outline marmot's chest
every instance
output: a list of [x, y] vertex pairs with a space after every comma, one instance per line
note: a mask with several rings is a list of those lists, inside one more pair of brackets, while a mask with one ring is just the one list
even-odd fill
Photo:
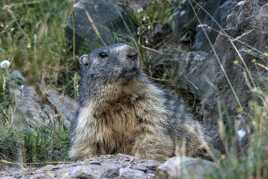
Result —
[[126, 104], [117, 103], [110, 107], [104, 112], [99, 116], [97, 130], [96, 136], [97, 148], [98, 153], [102, 154], [113, 153], [127, 153], [131, 154], [132, 149], [138, 136], [140, 136], [144, 131], [141, 117], [138, 112], [136, 107], [130, 104], [126, 105]]

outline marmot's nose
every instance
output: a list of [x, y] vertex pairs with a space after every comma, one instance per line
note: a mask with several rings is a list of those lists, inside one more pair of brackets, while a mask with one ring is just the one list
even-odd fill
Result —
[[136, 50], [137, 49], [135, 49], [131, 47], [129, 47], [127, 52], [126, 56], [128, 60], [134, 61], [138, 60], [138, 54]]

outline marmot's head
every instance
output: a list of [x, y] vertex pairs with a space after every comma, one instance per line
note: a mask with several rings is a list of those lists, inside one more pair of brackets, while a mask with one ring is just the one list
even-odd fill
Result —
[[80, 89], [80, 98], [82, 102], [88, 98], [97, 97], [101, 96], [106, 98], [112, 96], [116, 98], [118, 95], [122, 94], [125, 89], [134, 81], [139, 78], [141, 73], [139, 68], [138, 55], [137, 51], [133, 48], [125, 44], [117, 44], [98, 49], [94, 50], [94, 51], [87, 55], [83, 55], [80, 59], [80, 70], [81, 74]]

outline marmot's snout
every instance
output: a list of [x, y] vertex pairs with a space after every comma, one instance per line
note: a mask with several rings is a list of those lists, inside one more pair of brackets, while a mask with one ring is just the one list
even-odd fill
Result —
[[139, 63], [138, 54], [137, 50], [127, 45], [124, 44], [120, 45], [120, 43], [117, 49], [117, 54], [120, 54], [121, 58], [117, 60], [121, 61], [122, 64], [124, 64], [124, 67], [123, 67], [119, 78], [122, 78], [126, 80], [130, 80], [135, 77], [135, 76], [139, 74]]
[[128, 49], [126, 55], [126, 60], [137, 62], [138, 60], [138, 54], [136, 50], [137, 49], [132, 48], [128, 46]]

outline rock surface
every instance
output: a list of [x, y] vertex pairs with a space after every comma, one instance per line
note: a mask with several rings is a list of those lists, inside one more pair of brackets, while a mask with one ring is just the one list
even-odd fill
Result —
[[171, 179], [204, 179], [207, 177], [211, 176], [212, 174], [216, 169], [217, 168], [215, 164], [209, 161], [208, 161], [186, 157], [174, 157], [159, 166], [157, 170], [157, 178], [162, 179], [166, 178]]
[[[109, 44], [115, 43], [117, 38], [116, 37], [124, 34], [129, 33], [129, 28], [127, 17], [123, 15], [123, 9], [111, 0], [78, 0], [74, 5], [73, 16], [70, 16], [68, 22], [66, 30], [66, 35], [70, 45], [72, 45], [74, 40], [77, 50], [81, 50], [83, 48], [92, 49]], [[75, 36], [72, 35], [75, 34]]]
[[210, 49], [209, 42], [205, 34], [206, 32], [212, 43], [214, 43], [218, 34], [221, 30], [225, 28], [226, 24], [226, 20], [228, 16], [234, 8], [239, 1], [240, 0], [194, 0], [192, 1], [184, 1], [179, 5], [171, 22], [172, 24], [174, 34], [179, 38], [184, 38], [180, 36], [182, 36], [185, 31], [190, 29], [197, 32], [194, 34], [193, 45], [192, 49], [199, 50], [206, 50]]
[[100, 179], [103, 178], [126, 179], [141, 179], [168, 178], [172, 179], [175, 178], [177, 179], [182, 178], [201, 179], [211, 174], [211, 172], [216, 168], [214, 163], [207, 161], [199, 159], [195, 159], [187, 157], [181, 157], [173, 158], [162, 164], [160, 162], [152, 160], [141, 160], [127, 155], [119, 154], [117, 155], [111, 155], [101, 156], [85, 161], [80, 161], [71, 163], [69, 162], [64, 163], [55, 165], [49, 165], [39, 168], [26, 168], [22, 170], [19, 170], [13, 167], [3, 166], [0, 167], [0, 174], [2, 178], [20, 178], [24, 179], [28, 178], [37, 179], [37, 178], [44, 179], [64, 178], [68, 179], [81, 178]]
[[208, 1], [204, 1], [198, 2], [198, 5], [197, 12], [201, 12], [198, 15], [198, 24], [202, 24], [201, 26], [199, 25], [196, 28], [197, 34], [196, 32], [193, 48], [197, 50], [206, 49], [210, 49], [209, 41], [208, 41], [204, 32], [205, 30], [213, 44], [218, 34], [226, 25], [226, 19], [227, 17], [233, 9], [233, 7], [240, 1], [238, 0], [210, 0]]
[[[208, 95], [207, 101], [204, 101], [204, 108], [211, 109], [221, 100], [221, 105], [228, 104], [228, 108], [227, 110], [232, 117], [237, 116], [245, 111], [249, 111], [249, 101], [255, 97], [252, 91], [257, 86], [262, 87], [266, 83], [268, 75], [267, 71], [256, 64], [258, 63], [267, 67], [267, 57], [262, 56], [266, 51], [268, 43], [263, 41], [265, 35], [265, 31], [263, 31], [263, 21], [256, 17], [263, 17], [263, 13], [255, 0], [250, 0], [238, 3], [227, 19], [227, 26], [228, 31], [222, 31], [217, 37], [214, 45], [216, 53], [214, 56], [215, 61], [217, 61], [217, 71], [211, 79], [215, 79], [217, 83], [214, 83], [217, 88], [215, 92]], [[215, 114], [219, 112], [214, 109]]]
[[59, 92], [53, 89], [47, 89], [45, 93], [45, 94], [50, 105], [54, 107], [54, 109], [56, 109], [57, 114], [61, 116], [63, 119], [66, 127], [69, 127], [72, 120], [75, 119], [76, 112], [78, 108], [78, 103], [73, 99], [68, 96], [60, 94]]
[[267, 52], [268, 45], [267, 34], [267, 8], [268, 4], [263, 4], [256, 0], [239, 1], [226, 16], [226, 21], [224, 27], [216, 37], [215, 42], [209, 51], [195, 51], [189, 52], [179, 51], [173, 48], [163, 48], [160, 52], [164, 55], [157, 55], [153, 57], [151, 70], [155, 78], [170, 77], [177, 86], [189, 92], [199, 99], [203, 118], [214, 122], [219, 119], [219, 105], [227, 112], [232, 121], [236, 121], [244, 118], [243, 111], [249, 111], [249, 101], [255, 97], [252, 91], [256, 86], [264, 87], [261, 85], [267, 83], [268, 75], [267, 71], [260, 66], [267, 66], [267, 56], [263, 55]]
[[4, 167], [0, 168], [0, 173], [2, 177], [7, 178], [7, 177], [14, 178], [31, 178], [35, 179], [40, 178], [44, 179], [73, 178], [83, 178], [98, 179], [102, 178], [129, 179], [134, 179], [147, 178], [145, 179], [155, 178], [155, 171], [160, 163], [156, 161], [150, 160], [139, 160], [127, 155], [119, 155], [113, 156], [102, 156], [98, 157], [85, 161], [76, 162], [70, 163], [66, 162], [65, 164], [52, 165], [48, 165], [44, 167], [37, 169], [33, 169], [27, 168], [18, 172], [12, 173], [8, 171], [17, 171], [10, 167]]
[[57, 123], [58, 119], [63, 121], [66, 127], [70, 127], [70, 122], [74, 117], [78, 106], [75, 100], [71, 99], [70, 97], [59, 94], [57, 91], [50, 89], [46, 90], [44, 87], [39, 94], [34, 86], [29, 86], [19, 71], [13, 71], [11, 74], [11, 79], [9, 83], [10, 94], [14, 97], [15, 109], [15, 118], [16, 127], [20, 129], [30, 127], [37, 127], [48, 126]]

